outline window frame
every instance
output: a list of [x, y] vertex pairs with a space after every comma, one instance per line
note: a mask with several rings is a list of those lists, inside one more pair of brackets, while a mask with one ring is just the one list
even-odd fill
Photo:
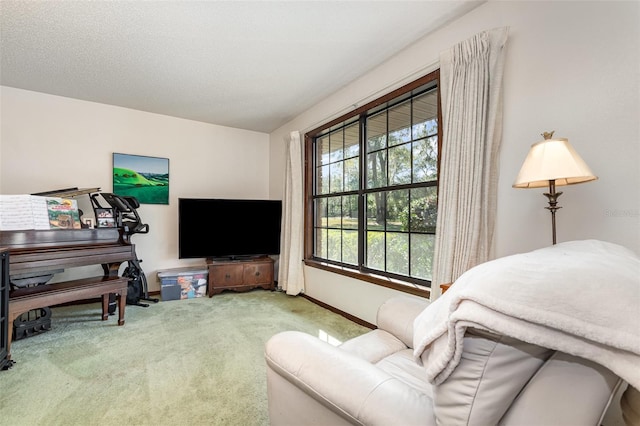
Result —
[[[438, 192], [441, 163], [442, 138], [441, 85], [439, 68], [438, 69], [399, 88], [326, 123], [310, 131], [305, 134], [304, 177], [304, 263], [308, 266], [325, 270], [374, 284], [408, 293], [425, 297], [429, 296], [432, 283], [428, 281], [428, 285], [424, 284], [425, 280], [420, 280], [387, 272], [371, 270], [365, 266], [361, 269], [357, 266], [349, 267], [314, 257], [314, 181], [315, 177], [314, 156], [314, 138], [332, 127], [348, 121], [361, 123], [375, 109], [427, 84], [437, 81], [437, 118], [438, 122], [437, 133], [438, 141], [436, 189], [436, 194]], [[364, 251], [364, 247], [359, 243], [358, 250], [359, 263], [361, 263]], [[361, 181], [359, 191], [365, 189], [365, 184]], [[366, 224], [359, 224], [359, 232], [364, 228]], [[360, 152], [361, 159], [366, 156], [366, 152]], [[363, 173], [361, 168], [360, 174], [361, 178]]]

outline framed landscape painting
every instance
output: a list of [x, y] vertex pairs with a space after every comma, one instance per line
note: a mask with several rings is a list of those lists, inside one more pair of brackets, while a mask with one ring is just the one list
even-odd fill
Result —
[[169, 204], [169, 158], [164, 158], [114, 153], [113, 156], [113, 193], [122, 196], [133, 196], [142, 204]]

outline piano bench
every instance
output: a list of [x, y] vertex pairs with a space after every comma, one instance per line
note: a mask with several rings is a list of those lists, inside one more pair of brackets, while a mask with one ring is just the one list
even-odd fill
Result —
[[20, 288], [10, 292], [9, 303], [8, 351], [10, 356], [10, 348], [12, 337], [14, 320], [22, 314], [34, 309], [75, 301], [89, 299], [101, 296], [102, 300], [102, 320], [108, 320], [108, 312], [109, 296], [112, 292], [118, 296], [118, 326], [124, 325], [124, 319], [128, 282], [128, 278], [116, 276], [95, 276], [97, 277], [86, 278], [56, 283]]

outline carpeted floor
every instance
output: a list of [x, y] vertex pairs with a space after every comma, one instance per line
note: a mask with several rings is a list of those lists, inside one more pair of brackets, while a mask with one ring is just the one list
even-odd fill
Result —
[[12, 343], [12, 358], [18, 363], [11, 369], [0, 373], [0, 425], [242, 425], [267, 425], [266, 369], [263, 354], [264, 343], [275, 333], [286, 330], [300, 330], [327, 340], [343, 341], [366, 332], [365, 328], [299, 297], [286, 296], [282, 293], [257, 290], [246, 293], [225, 293], [208, 298], [161, 302], [146, 308], [126, 306], [126, 326], [118, 327], [114, 316], [107, 321], [100, 321], [99, 304], [78, 305], [53, 309], [52, 331]]

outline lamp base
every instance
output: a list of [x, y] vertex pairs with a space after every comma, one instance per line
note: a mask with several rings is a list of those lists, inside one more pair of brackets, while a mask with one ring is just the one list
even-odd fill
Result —
[[557, 244], [556, 243], [556, 227], [555, 212], [562, 207], [557, 206], [557, 200], [562, 193], [563, 192], [556, 192], [555, 187], [555, 180], [549, 180], [549, 192], [544, 194], [548, 199], [549, 207], [544, 207], [551, 212], [552, 218], [552, 237], [553, 245]]

